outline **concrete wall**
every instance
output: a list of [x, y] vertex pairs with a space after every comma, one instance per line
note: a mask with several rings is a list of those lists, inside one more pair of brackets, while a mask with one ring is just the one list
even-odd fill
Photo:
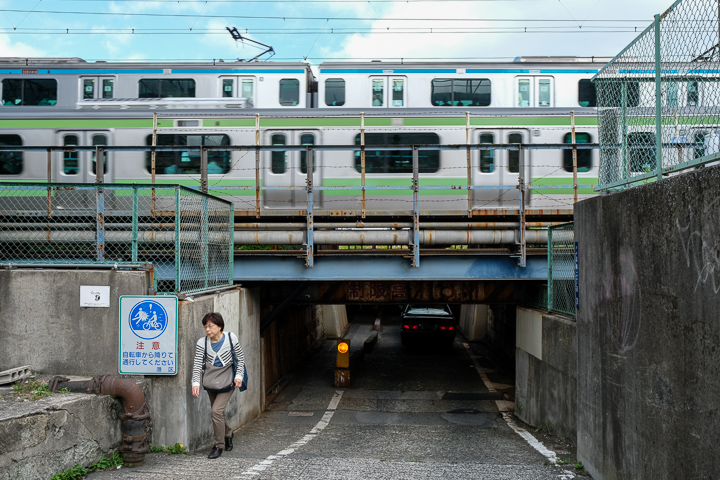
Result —
[[488, 305], [476, 305], [468, 304], [466, 305], [461, 305], [458, 326], [459, 329], [468, 341], [480, 341], [485, 339], [488, 327]]
[[330, 338], [337, 338], [342, 336], [348, 326], [347, 313], [345, 305], [318, 305], [314, 307], [314, 313], [323, 331], [317, 333], [318, 339], [324, 333], [325, 337]]
[[585, 200], [576, 206], [575, 222], [576, 238], [579, 244], [580, 304], [578, 319], [578, 457], [595, 479], [635, 479], [716, 478], [720, 469], [720, 457], [716, 454], [720, 439], [720, 249], [720, 167], [710, 167], [606, 196]]
[[195, 346], [198, 339], [205, 336], [201, 320], [206, 313], [214, 311], [221, 313], [225, 321], [225, 332], [234, 332], [238, 337], [244, 352], [249, 378], [247, 392], [235, 391], [226, 410], [226, 418], [230, 426], [235, 429], [260, 414], [264, 407], [264, 391], [262, 365], [262, 348], [260, 338], [260, 312], [258, 295], [255, 291], [237, 288], [210, 295], [200, 296], [179, 302], [178, 327], [178, 374], [174, 376], [145, 377], [150, 385], [149, 406], [153, 423], [152, 440], [154, 444], [167, 445], [181, 443], [191, 450], [212, 446], [212, 425], [210, 419], [210, 404], [207, 394], [201, 389], [199, 399], [191, 395], [191, 380]]
[[108, 396], [77, 394], [58, 394], [33, 402], [20, 402], [0, 401], [0, 480], [46, 480], [52, 476], [77, 464], [89, 465], [96, 462], [101, 456], [119, 447], [121, 438], [120, 424], [121, 404]]
[[522, 421], [534, 426], [544, 426], [556, 435], [569, 437], [574, 443], [576, 436], [577, 406], [577, 334], [575, 321], [567, 317], [551, 315], [523, 308], [517, 308], [517, 321], [515, 375], [516, 390], [515, 395], [516, 408], [515, 413]]
[[[89, 377], [109, 373], [117, 373], [118, 366], [119, 318], [119, 305], [118, 298], [122, 295], [146, 295], [150, 283], [147, 273], [115, 270], [34, 270], [23, 268], [11, 270], [0, 270], [0, 367], [0, 371], [29, 364], [34, 372], [56, 373]], [[101, 286], [110, 286], [111, 302], [108, 308], [80, 307], [80, 285]]]

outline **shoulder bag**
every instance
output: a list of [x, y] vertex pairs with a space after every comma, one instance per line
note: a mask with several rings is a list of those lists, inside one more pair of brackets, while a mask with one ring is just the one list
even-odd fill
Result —
[[[205, 341], [205, 350], [204, 361], [205, 367], [202, 379], [202, 384], [204, 389], [209, 392], [220, 393], [231, 391], [234, 386], [234, 380], [235, 360], [233, 351], [233, 363], [218, 367], [208, 363], [208, 357], [207, 350], [208, 346], [207, 335]], [[231, 352], [232, 350], [232, 342], [231, 345]]]

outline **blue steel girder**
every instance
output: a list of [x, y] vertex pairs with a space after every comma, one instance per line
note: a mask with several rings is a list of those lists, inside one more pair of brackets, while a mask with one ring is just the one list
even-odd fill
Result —
[[314, 268], [306, 268], [304, 258], [263, 256], [236, 257], [234, 263], [234, 278], [235, 282], [262, 281], [335, 281], [370, 280], [374, 281], [393, 280], [421, 280], [425, 281], [446, 280], [547, 280], [547, 256], [528, 256], [526, 267], [519, 267], [516, 258], [499, 255], [479, 255], [477, 256], [424, 256], [420, 267], [413, 267], [413, 262], [411, 258], [385, 256], [369, 257], [315, 257]]

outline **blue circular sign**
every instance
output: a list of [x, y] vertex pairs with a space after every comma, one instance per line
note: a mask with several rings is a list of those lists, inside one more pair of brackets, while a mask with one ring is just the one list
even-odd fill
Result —
[[151, 300], [146, 300], [138, 303], [130, 310], [129, 321], [129, 325], [135, 335], [143, 339], [148, 340], [154, 339], [160, 336], [166, 330], [168, 323], [168, 315], [164, 307], [158, 302]]

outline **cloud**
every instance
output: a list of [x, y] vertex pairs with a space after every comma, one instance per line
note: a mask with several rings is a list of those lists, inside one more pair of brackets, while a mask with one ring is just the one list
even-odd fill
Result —
[[12, 42], [7, 34], [0, 34], [0, 57], [42, 57], [47, 55], [46, 52], [20, 42]]

